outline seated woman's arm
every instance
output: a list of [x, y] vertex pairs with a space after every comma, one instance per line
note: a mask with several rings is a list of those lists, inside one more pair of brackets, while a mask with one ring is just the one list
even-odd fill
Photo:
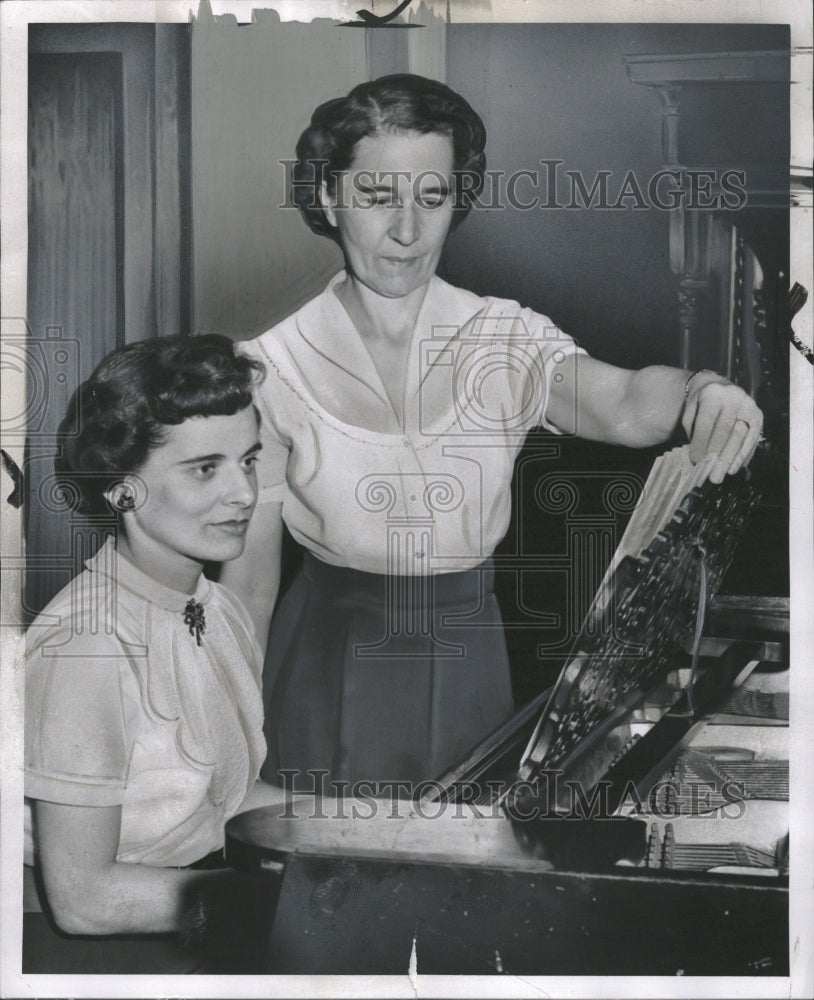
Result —
[[182, 929], [188, 890], [193, 882], [197, 884], [210, 873], [116, 862], [121, 814], [121, 806], [90, 807], [35, 801], [38, 858], [47, 897], [56, 923], [65, 933], [88, 935], [173, 932]]
[[258, 779], [251, 788], [238, 810], [238, 814], [263, 807], [282, 805], [288, 805], [290, 798], [283, 788]]
[[700, 372], [688, 383], [689, 372], [664, 366], [654, 366], [635, 371], [618, 368], [584, 355], [571, 355], [557, 369], [565, 377], [560, 381], [552, 381], [547, 412], [548, 419], [564, 432], [592, 440], [631, 447], [646, 447], [664, 442], [674, 434], [680, 423], [690, 440], [690, 456], [696, 462], [710, 453], [719, 456], [709, 476], [713, 482], [719, 482], [749, 461], [759, 440], [762, 427], [762, 413], [748, 394], [721, 376], [710, 372]]
[[222, 565], [219, 580], [234, 592], [242, 602], [252, 618], [258, 643], [265, 654], [270, 622], [279, 589], [283, 531], [282, 502], [258, 504], [249, 525], [244, 551], [240, 557]]

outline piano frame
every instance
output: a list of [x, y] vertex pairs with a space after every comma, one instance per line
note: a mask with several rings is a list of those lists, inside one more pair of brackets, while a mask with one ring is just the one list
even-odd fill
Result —
[[[236, 868], [256, 873], [258, 894], [267, 901], [270, 919], [259, 947], [259, 972], [358, 975], [407, 973], [412, 957], [422, 974], [605, 975], [789, 975], [788, 874], [679, 871], [620, 865], [613, 854], [596, 848], [615, 819], [555, 820], [524, 826], [502, 818], [487, 820], [486, 837], [472, 838], [472, 847], [444, 841], [444, 828], [438, 827], [437, 844], [424, 837], [342, 839], [330, 822], [272, 820], [264, 809], [235, 817], [227, 826], [227, 860]], [[787, 602], [776, 599], [725, 598], [713, 604], [708, 621], [718, 634], [705, 645], [725, 647], [718, 657], [709, 657], [694, 690], [695, 719], [687, 716], [686, 693], [607, 775], [615, 789], [634, 783], [642, 799], [709, 715], [721, 707], [735, 679], [758, 660], [774, 667], [787, 663]], [[472, 754], [480, 762], [479, 781], [503, 775], [533, 724], [545, 692]], [[473, 775], [470, 759], [445, 778], [448, 803]], [[747, 638], [721, 640], [726, 632]], [[571, 844], [571, 852], [556, 849], [563, 842]]]

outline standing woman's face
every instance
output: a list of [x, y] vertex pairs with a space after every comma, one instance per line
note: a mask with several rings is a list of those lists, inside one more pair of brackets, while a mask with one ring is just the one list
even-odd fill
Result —
[[149, 453], [135, 480], [138, 502], [135, 510], [123, 515], [128, 547], [147, 554], [153, 565], [139, 567], [157, 574], [180, 563], [188, 565], [230, 560], [242, 554], [249, 522], [257, 497], [255, 465], [260, 447], [256, 414], [252, 405], [233, 415], [225, 416], [193, 417], [167, 429], [166, 439]]
[[409, 132], [366, 137], [357, 144], [350, 170], [343, 174], [333, 197], [323, 187], [322, 204], [329, 222], [338, 228], [348, 268], [355, 278], [377, 293], [392, 298], [404, 296], [426, 284], [435, 273], [452, 217], [454, 198], [452, 188], [453, 148], [450, 137], [434, 133], [424, 134]]

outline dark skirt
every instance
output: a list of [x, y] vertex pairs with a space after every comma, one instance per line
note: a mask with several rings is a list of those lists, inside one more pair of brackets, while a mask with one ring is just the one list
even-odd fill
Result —
[[500, 612], [493, 591], [493, 568], [490, 560], [469, 571], [424, 577], [383, 576], [327, 565], [306, 552], [302, 568], [276, 611], [271, 627], [264, 671], [265, 729], [269, 752], [261, 777], [297, 791], [411, 797], [421, 782], [436, 778], [465, 757], [468, 751], [511, 715], [513, 708], [507, 651]]

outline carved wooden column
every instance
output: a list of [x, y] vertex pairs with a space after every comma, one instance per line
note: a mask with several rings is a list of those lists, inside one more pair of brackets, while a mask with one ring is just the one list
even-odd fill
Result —
[[[715, 233], [716, 221], [712, 210], [698, 206], [688, 207], [689, 178], [686, 165], [681, 162], [679, 143], [682, 98], [688, 85], [783, 83], [788, 81], [788, 52], [738, 52], [627, 56], [624, 60], [628, 75], [632, 82], [650, 87], [658, 94], [662, 109], [662, 158], [666, 169], [677, 173], [682, 194], [674, 208], [670, 208], [669, 243], [670, 270], [678, 277], [678, 288], [679, 364], [684, 368], [701, 367], [693, 361], [700, 348], [702, 304], [707, 300], [710, 290], [712, 273], [710, 246], [716, 244]], [[721, 344], [719, 368], [732, 378], [732, 344]], [[756, 383], [751, 349], [746, 347], [750, 357], [746, 368], [751, 373], [746, 386], [753, 392]], [[755, 324], [748, 318], [745, 323], [750, 332]], [[751, 300], [750, 288], [745, 295]]]

